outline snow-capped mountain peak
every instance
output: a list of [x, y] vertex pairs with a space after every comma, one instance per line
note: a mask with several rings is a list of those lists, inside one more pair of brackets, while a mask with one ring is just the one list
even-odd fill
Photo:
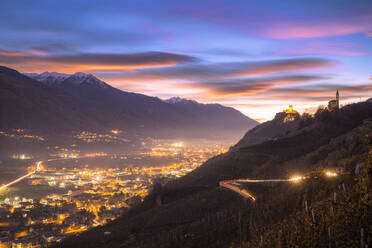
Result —
[[64, 78], [70, 77], [68, 76], [70, 75], [56, 72], [51, 72], [45, 71], [47, 72], [44, 72], [38, 75], [43, 78], [48, 77]]
[[34, 79], [43, 83], [52, 84], [57, 84], [61, 82], [70, 76], [71, 75], [61, 73], [53, 72], [47, 72], [47, 71], [40, 74], [34, 73], [25, 73], [25, 75], [30, 77]]
[[81, 78], [85, 78], [93, 75], [90, 74], [87, 74], [82, 72], [77, 72], [71, 75], [72, 76]]
[[80, 84], [85, 83], [91, 84], [98, 85], [105, 88], [107, 87], [107, 84], [97, 78], [93, 75], [92, 74], [88, 74], [81, 72], [77, 72], [69, 77], [68, 80], [76, 84]]
[[196, 101], [192, 100], [190, 100], [183, 98], [176, 96], [178, 97], [174, 97], [164, 100], [164, 101], [171, 104], [184, 103], [197, 103]]
[[60, 84], [61, 84], [66, 81], [67, 82], [79, 85], [83, 83], [98, 85], [106, 89], [107, 85], [107, 84], [95, 77], [94, 75], [81, 72], [79, 72], [72, 74], [66, 74], [54, 72], [44, 72], [40, 74], [34, 73], [25, 73], [25, 75], [34, 79], [40, 82], [51, 85]]

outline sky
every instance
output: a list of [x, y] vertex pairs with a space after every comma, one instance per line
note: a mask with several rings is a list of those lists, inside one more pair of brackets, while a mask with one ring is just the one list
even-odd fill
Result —
[[334, 98], [335, 91], [339, 88], [341, 104], [355, 102], [372, 97], [372, 1], [316, 0], [241, 0], [197, 0], [178, 1], [170, 0], [129, 0], [125, 1], [111, 0], [66, 0], [62, 1], [38, 0], [2, 0], [0, 11], [0, 64], [25, 72], [41, 73], [45, 71], [65, 73], [83, 72], [92, 74], [113, 86], [122, 90], [146, 94], [164, 99], [177, 96], [205, 103], [218, 103], [236, 108], [248, 116], [261, 122], [268, 120], [291, 104], [300, 112], [310, 112]]

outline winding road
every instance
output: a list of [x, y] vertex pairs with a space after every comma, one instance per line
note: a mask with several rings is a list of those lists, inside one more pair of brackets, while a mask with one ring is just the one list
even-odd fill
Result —
[[244, 183], [262, 183], [283, 182], [298, 182], [302, 180], [308, 178], [306, 177], [298, 176], [287, 179], [244, 179], [228, 180], [220, 181], [219, 184], [222, 187], [226, 188], [235, 192], [239, 194], [243, 197], [247, 199], [249, 199], [254, 203], [257, 199], [239, 184]]

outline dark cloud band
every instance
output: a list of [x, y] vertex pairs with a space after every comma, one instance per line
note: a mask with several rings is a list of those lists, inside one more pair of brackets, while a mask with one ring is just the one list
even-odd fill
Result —
[[244, 78], [219, 81], [211, 81], [200, 83], [198, 85], [209, 90], [213, 94], [218, 96], [235, 95], [248, 95], [260, 93], [266, 91], [279, 85], [293, 84], [297, 83], [301, 83], [318, 80], [322, 80], [329, 79], [329, 77], [320, 76], [316, 75], [287, 75], [285, 76], [262, 77], [256, 78]]
[[105, 77], [110, 78], [116, 78], [120, 77], [124, 79], [133, 79], [133, 81], [137, 81], [142, 78], [146, 78], [150, 76], [167, 79], [179, 79], [195, 81], [206, 80], [214, 80], [224, 78], [238, 77], [262, 75], [273, 73], [305, 70], [322, 68], [334, 65], [336, 62], [331, 60], [310, 58], [297, 58], [293, 59], [270, 60], [262, 61], [249, 61], [226, 63], [192, 63], [168, 67], [139, 69], [134, 71], [126, 72], [115, 71], [110, 74], [109, 72], [105, 72]]
[[3, 63], [17, 64], [35, 62], [48, 62], [68, 64], [105, 65], [121, 65], [125, 66], [140, 65], [167, 64], [173, 63], [174, 64], [199, 61], [195, 57], [178, 54], [162, 52], [147, 52], [127, 54], [105, 54], [101, 53], [91, 54], [59, 55], [43, 56], [34, 56], [26, 54], [22, 54], [0, 51], [0, 62]]

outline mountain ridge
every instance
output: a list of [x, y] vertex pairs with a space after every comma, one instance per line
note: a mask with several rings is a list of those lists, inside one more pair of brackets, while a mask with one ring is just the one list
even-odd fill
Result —
[[[128, 132], [142, 133], [156, 137], [175, 137], [228, 138], [232, 134], [237, 138], [245, 131], [258, 124], [238, 111], [221, 105], [195, 104], [186, 108], [175, 104], [168, 103], [158, 98], [119, 90], [107, 84], [90, 74], [76, 73], [71, 75], [55, 73], [33, 74], [24, 75], [14, 70], [4, 67], [0, 67], [0, 81], [2, 104], [1, 120], [2, 118], [1, 128], [27, 128], [45, 130], [84, 130], [90, 127], [94, 130], [100, 130], [121, 129]], [[58, 110], [59, 115], [53, 115], [53, 108]], [[29, 87], [29, 91], [21, 90]], [[15, 104], [9, 106], [11, 100]], [[38, 119], [38, 115], [46, 116]], [[45, 117], [51, 115], [51, 120]], [[32, 78], [37, 78], [42, 81], [38, 81]], [[31, 105], [33, 108], [27, 111]]]

